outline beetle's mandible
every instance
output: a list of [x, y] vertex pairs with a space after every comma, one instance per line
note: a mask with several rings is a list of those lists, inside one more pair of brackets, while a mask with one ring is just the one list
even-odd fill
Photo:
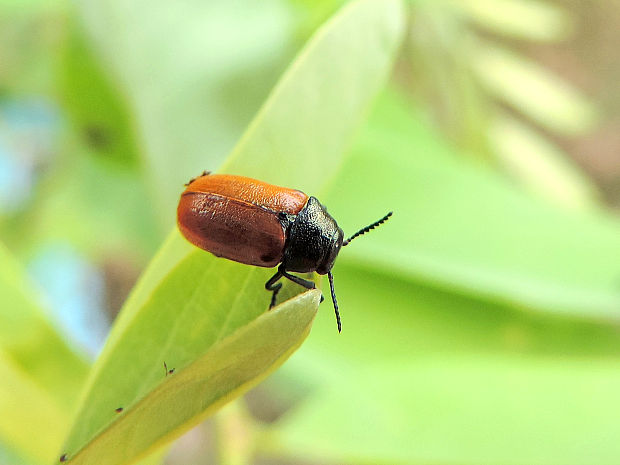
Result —
[[193, 244], [217, 256], [245, 264], [270, 268], [279, 265], [277, 271], [265, 284], [265, 288], [272, 292], [270, 308], [275, 305], [277, 295], [282, 286], [279, 280], [284, 277], [308, 289], [315, 289], [315, 283], [291, 274], [290, 272], [327, 274], [339, 332], [341, 331], [341, 323], [331, 270], [341, 248], [358, 236], [367, 232], [386, 221], [392, 215], [392, 211], [379, 220], [362, 229], [346, 240], [342, 230], [317, 199], [300, 191], [271, 185], [264, 182], [241, 176], [204, 173], [200, 176], [191, 180], [182, 194], [177, 210], [178, 227], [187, 240]]

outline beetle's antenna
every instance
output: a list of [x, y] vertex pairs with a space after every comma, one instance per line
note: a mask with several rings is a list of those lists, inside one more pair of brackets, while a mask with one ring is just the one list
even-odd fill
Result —
[[342, 245], [343, 247], [347, 245], [354, 239], [359, 236], [364, 234], [369, 231], [380, 225], [389, 219], [390, 216], [392, 216], [393, 212], [389, 212], [389, 213], [379, 220], [364, 228], [355, 233], [355, 234], [344, 241]]
[[335, 292], [333, 279], [333, 275], [330, 270], [328, 273], [327, 273], [330, 285], [331, 294], [335, 312], [338, 330], [339, 334], [341, 331], [341, 321], [338, 306], [336, 297]]

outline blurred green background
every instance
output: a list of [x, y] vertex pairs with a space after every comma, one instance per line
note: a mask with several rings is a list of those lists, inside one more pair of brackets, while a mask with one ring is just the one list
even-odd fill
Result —
[[[133, 1], [0, 0], [0, 464], [54, 463], [74, 419], [89, 370], [132, 287], [175, 225], [175, 207], [185, 182], [206, 169], [258, 177], [317, 195], [348, 234], [394, 209], [390, 222], [344, 249], [334, 269], [344, 331], [338, 335], [329, 299], [321, 305], [310, 335], [291, 359], [261, 384], [147, 460], [168, 464], [451, 464], [620, 464], [620, 145], [620, 3], [607, 1], [451, 0], [405, 2], [389, 19], [399, 25], [376, 32], [371, 20], [383, 7], [380, 1], [343, 2], [335, 0]], [[395, 47], [381, 64], [362, 41], [375, 35]], [[317, 51], [298, 54], [305, 44], [333, 15], [330, 28], [351, 39], [340, 47], [338, 34], [316, 33]], [[262, 106], [288, 67], [292, 91], [284, 87], [271, 107]], [[255, 154], [259, 133], [265, 146], [294, 148], [283, 153], [267, 149]], [[358, 22], [355, 3], [364, 5], [367, 23]], [[267, 303], [269, 296], [258, 286], [256, 302]], [[298, 79], [313, 65], [313, 78]]]

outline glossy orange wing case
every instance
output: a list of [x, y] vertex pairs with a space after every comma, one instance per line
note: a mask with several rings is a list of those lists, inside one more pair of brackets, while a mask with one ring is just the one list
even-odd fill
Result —
[[279, 187], [246, 177], [229, 175], [212, 175], [208, 174], [193, 180], [183, 193], [177, 211], [177, 221], [182, 234], [193, 244], [220, 257], [251, 265], [265, 267], [275, 267], [281, 260], [286, 237], [284, 228], [278, 216], [280, 212], [295, 215], [303, 208], [309, 198], [306, 194], [297, 190]]

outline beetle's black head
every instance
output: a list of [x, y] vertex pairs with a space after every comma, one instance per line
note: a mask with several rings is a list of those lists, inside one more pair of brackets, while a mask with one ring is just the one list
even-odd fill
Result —
[[287, 237], [283, 254], [282, 265], [286, 271], [303, 272], [315, 271], [320, 274], [327, 274], [330, 283], [330, 287], [339, 333], [341, 330], [341, 323], [331, 270], [341, 248], [357, 237], [373, 229], [388, 220], [392, 213], [390, 212], [379, 220], [361, 229], [345, 241], [343, 231], [316, 198], [310, 197], [303, 209], [299, 212], [291, 223], [287, 223]]
[[310, 197], [306, 205], [297, 215], [294, 221], [289, 227], [282, 262], [286, 271], [303, 272], [315, 271], [320, 274], [327, 274], [331, 269], [343, 243], [344, 234], [335, 221], [327, 212], [324, 206], [314, 197]]
[[322, 262], [317, 268], [317, 273], [322, 275], [326, 274], [331, 270], [338, 255], [342, 246], [344, 239], [344, 234], [342, 230], [336, 224], [336, 229], [333, 234], [331, 238]]

